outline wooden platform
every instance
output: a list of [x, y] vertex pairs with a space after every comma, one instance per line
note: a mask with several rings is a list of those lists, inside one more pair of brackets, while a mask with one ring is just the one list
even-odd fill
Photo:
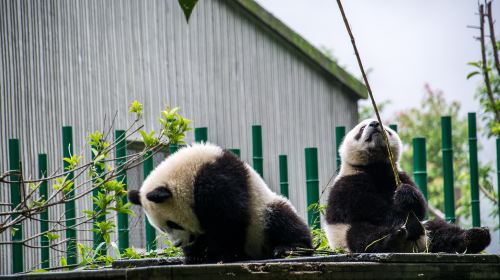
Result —
[[500, 279], [500, 255], [463, 255], [441, 254], [341, 254], [340, 255], [287, 259], [257, 261], [238, 263], [202, 265], [181, 265], [182, 259], [153, 259], [116, 261], [111, 269], [26, 274], [0, 277], [4, 279], [28, 279], [32, 280], [65, 279], [194, 279], [198, 280], [211, 279], [326, 279]]

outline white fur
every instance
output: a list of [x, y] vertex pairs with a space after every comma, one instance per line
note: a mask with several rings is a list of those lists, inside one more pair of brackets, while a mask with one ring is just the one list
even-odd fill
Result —
[[[153, 226], [161, 231], [166, 232], [174, 243], [179, 242], [184, 245], [188, 242], [190, 234], [199, 234], [203, 233], [198, 220], [191, 206], [194, 202], [193, 186], [196, 175], [202, 166], [213, 162], [222, 155], [223, 151], [220, 147], [207, 143], [203, 144], [195, 144], [181, 149], [167, 158], [154, 169], [145, 180], [140, 190], [141, 203], [149, 220]], [[149, 201], [145, 195], [160, 186], [167, 186], [174, 196], [161, 203], [156, 203]], [[182, 226], [186, 230], [182, 231], [169, 229], [166, 225], [166, 221], [172, 221]]]
[[337, 223], [335, 224], [326, 224], [324, 228], [328, 241], [329, 245], [333, 250], [338, 248], [342, 248], [349, 252], [349, 247], [347, 243], [347, 233], [351, 226], [348, 224], [341, 223]]
[[263, 249], [263, 245], [265, 241], [264, 230], [266, 209], [269, 204], [274, 202], [281, 201], [285, 202], [295, 211], [293, 207], [286, 198], [278, 195], [269, 189], [267, 185], [256, 171], [246, 163], [245, 166], [249, 175], [249, 194], [250, 198], [249, 201], [250, 217], [249, 219], [250, 223], [247, 230], [247, 238], [245, 246], [245, 252], [250, 256], [254, 258], [260, 258], [264, 254]]
[[[356, 165], [364, 165], [378, 161], [388, 161], [388, 156], [385, 155], [386, 148], [382, 133], [375, 134], [372, 136], [372, 140], [368, 142], [366, 141], [374, 129], [368, 125], [376, 119], [366, 119], [358, 124], [350, 131], [346, 135], [339, 149], [341, 160], [341, 166], [338, 178], [343, 176], [352, 175], [357, 173]], [[384, 126], [385, 130], [390, 131], [392, 135], [387, 134], [391, 149], [396, 162], [399, 162], [401, 154], [402, 144], [398, 135], [395, 131], [388, 127]], [[364, 130], [360, 138], [356, 141], [355, 137], [363, 126], [365, 126]], [[377, 129], [380, 131], [380, 125]]]

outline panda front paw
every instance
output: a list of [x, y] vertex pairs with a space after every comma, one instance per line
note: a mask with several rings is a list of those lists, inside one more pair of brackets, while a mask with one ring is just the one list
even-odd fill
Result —
[[420, 192], [417, 188], [410, 184], [401, 184], [395, 192], [394, 197], [394, 204], [396, 208], [400, 211], [409, 213], [412, 212], [416, 215], [419, 220], [421, 220], [424, 218], [426, 209], [427, 208], [425, 200]]

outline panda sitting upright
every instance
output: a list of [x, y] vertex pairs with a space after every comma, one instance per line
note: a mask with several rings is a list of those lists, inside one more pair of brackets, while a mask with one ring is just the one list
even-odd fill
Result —
[[[326, 213], [326, 231], [329, 244], [332, 249], [340, 247], [352, 252], [420, 252], [477, 253], [485, 249], [490, 244], [490, 235], [487, 228], [476, 228], [465, 230], [439, 219], [423, 222], [426, 212], [427, 206], [424, 198], [410, 178], [403, 172], [398, 172], [402, 184], [397, 188], [380, 125], [376, 120], [370, 119], [363, 121], [351, 130], [345, 137], [339, 151], [341, 159], [341, 168], [329, 195]], [[395, 159], [399, 161], [402, 147], [401, 141], [397, 133], [388, 127], [384, 127]]]
[[272, 192], [258, 174], [248, 165], [240, 160], [230, 152], [211, 144], [206, 143], [188, 146], [179, 150], [156, 167], [145, 180], [139, 191], [133, 190], [129, 191], [129, 201], [142, 206], [151, 224], [159, 230], [166, 233], [174, 245], [182, 247], [185, 257], [185, 263], [203, 263], [228, 262], [241, 260], [280, 257], [290, 250], [297, 248], [312, 248], [312, 238], [308, 228], [287, 199]]

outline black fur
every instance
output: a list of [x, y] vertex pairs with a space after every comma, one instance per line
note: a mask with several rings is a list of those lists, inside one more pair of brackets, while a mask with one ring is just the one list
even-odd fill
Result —
[[[347, 234], [347, 244], [351, 252], [399, 252], [405, 250], [409, 241], [413, 241], [423, 234], [423, 228], [418, 221], [425, 217], [426, 205], [425, 200], [409, 177], [401, 171], [399, 175], [403, 184], [400, 188], [396, 188], [394, 177], [390, 163], [375, 163], [365, 166], [358, 166], [359, 174], [342, 177], [336, 182], [329, 196], [326, 214], [326, 220], [328, 224], [343, 223], [351, 226]], [[382, 239], [374, 243], [372, 242]]]
[[194, 211], [198, 218], [201, 226], [205, 232], [204, 236], [197, 237], [194, 243], [184, 248], [185, 263], [213, 263], [221, 261], [228, 262], [246, 259], [244, 248], [247, 227], [249, 223], [249, 212], [248, 173], [243, 163], [231, 153], [227, 151], [213, 163], [208, 164], [201, 169], [195, 179], [194, 188]]
[[128, 199], [132, 204], [141, 205], [140, 196], [140, 194], [138, 190], [129, 190], [128, 193]]
[[267, 243], [272, 252], [267, 253], [273, 253], [267, 257], [284, 257], [288, 251], [298, 248], [312, 248], [312, 239], [311, 234], [307, 226], [297, 215], [289, 205], [284, 202], [280, 201], [268, 205], [266, 216], [265, 234], [267, 238]]
[[151, 201], [157, 203], [161, 203], [168, 199], [168, 198], [172, 197], [172, 193], [168, 188], [164, 187], [157, 187], [152, 191], [146, 194], [146, 198]]
[[430, 240], [430, 252], [463, 253], [478, 253], [484, 250], [489, 244], [491, 240], [490, 234], [488, 228], [473, 228], [468, 230], [464, 230], [457, 226], [440, 219], [435, 219], [437, 220], [430, 221], [425, 224]]

